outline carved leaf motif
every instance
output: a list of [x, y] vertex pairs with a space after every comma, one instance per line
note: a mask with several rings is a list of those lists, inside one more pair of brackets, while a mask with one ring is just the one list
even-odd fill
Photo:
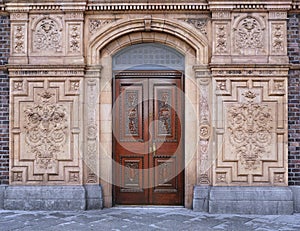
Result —
[[46, 91], [41, 94], [42, 102], [28, 107], [25, 111], [25, 142], [29, 145], [31, 153], [34, 154], [36, 160], [36, 164], [42, 169], [46, 170], [53, 169], [56, 162], [57, 157], [62, 150], [62, 145], [64, 145], [66, 141], [67, 137], [66, 133], [67, 125], [66, 123], [67, 121], [66, 109], [61, 105], [57, 105], [49, 102], [49, 99], [54, 96], [49, 92]]
[[240, 105], [231, 107], [228, 112], [228, 119], [229, 127], [228, 125], [230, 143], [232, 144], [236, 155], [240, 160], [241, 164], [246, 168], [244, 169], [252, 170], [256, 169], [260, 164], [262, 157], [268, 154], [268, 147], [271, 143], [272, 139], [271, 131], [272, 127], [272, 118], [269, 107], [265, 105], [261, 105], [249, 102], [248, 104], [240, 104]]
[[72, 53], [76, 53], [80, 52], [80, 37], [79, 26], [74, 25], [74, 26], [71, 27], [70, 38], [70, 42], [69, 47], [70, 45], [70, 50]]
[[273, 52], [278, 53], [282, 52], [284, 49], [283, 40], [284, 42], [283, 27], [282, 25], [273, 25], [272, 36], [272, 46]]
[[201, 19], [186, 19], [185, 21], [190, 24], [192, 25], [204, 35], [207, 36], [207, 19], [199, 18]]
[[227, 51], [227, 35], [226, 26], [224, 25], [217, 25], [216, 38], [216, 53], [221, 54], [226, 53]]
[[105, 19], [101, 20], [97, 19], [91, 19], [89, 25], [89, 30], [90, 34], [93, 34], [99, 29], [103, 26], [108, 24], [114, 21], [115, 20], [109, 19]]
[[55, 21], [49, 18], [46, 18], [42, 20], [37, 24], [37, 27], [33, 34], [33, 38], [34, 48], [37, 50], [42, 50], [60, 52], [62, 47], [62, 35], [61, 31], [59, 27]]

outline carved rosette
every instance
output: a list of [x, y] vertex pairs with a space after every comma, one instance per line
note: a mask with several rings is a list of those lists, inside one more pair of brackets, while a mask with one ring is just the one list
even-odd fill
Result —
[[33, 50], [36, 51], [44, 51], [57, 52], [61, 52], [62, 50], [62, 28], [60, 28], [59, 24], [54, 19], [49, 17], [45, 17], [36, 24], [36, 27], [33, 32]]
[[50, 101], [55, 95], [49, 91], [46, 90], [40, 94], [40, 102], [34, 105], [28, 106], [25, 110], [25, 124], [24, 126], [26, 135], [25, 136], [25, 141], [29, 147], [28, 151], [34, 155], [35, 159], [36, 173], [56, 173], [57, 169], [57, 157], [60, 156], [63, 151], [62, 147], [66, 143], [67, 135], [67, 118], [66, 109], [64, 106], [56, 104]]

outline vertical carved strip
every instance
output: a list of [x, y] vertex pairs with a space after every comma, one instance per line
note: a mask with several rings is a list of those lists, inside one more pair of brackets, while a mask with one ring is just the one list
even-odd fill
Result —
[[98, 183], [98, 176], [99, 168], [98, 170], [99, 163], [98, 165], [99, 159], [99, 126], [97, 122], [97, 113], [99, 90], [99, 79], [98, 79], [100, 72], [92, 68], [87, 70], [86, 75], [86, 91], [85, 98], [86, 96], [85, 115], [85, 125], [86, 129], [85, 144], [85, 154], [84, 158], [86, 169], [85, 183], [95, 184]]
[[82, 25], [79, 23], [69, 23], [68, 26], [68, 45], [67, 43], [68, 49], [68, 54], [71, 55], [76, 55], [81, 54], [82, 48]]
[[11, 25], [11, 60], [13, 56], [18, 56], [19, 60], [21, 56], [25, 57], [27, 54], [27, 38], [28, 18], [28, 14], [26, 13], [13, 13], [10, 15]]
[[199, 133], [198, 156], [198, 175], [197, 184], [210, 184], [211, 180], [210, 179], [211, 174], [210, 173], [210, 168], [209, 147], [211, 135], [211, 122], [209, 104], [209, 96], [210, 78], [200, 78], [199, 81]]

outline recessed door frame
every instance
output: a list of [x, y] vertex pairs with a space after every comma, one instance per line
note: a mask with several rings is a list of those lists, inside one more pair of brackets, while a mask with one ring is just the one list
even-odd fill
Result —
[[[184, 205], [184, 166], [185, 162], [184, 151], [185, 150], [184, 145], [184, 119], [184, 76], [182, 71], [154, 71], [127, 71], [122, 72], [116, 71], [112, 74], [114, 75], [112, 87], [113, 99], [113, 103], [117, 94], [116, 92], [119, 88], [116, 86], [117, 78], [119, 83], [122, 79], [126, 82], [133, 84], [137, 82], [134, 80], [142, 81], [143, 84], [153, 82], [157, 82], [157, 84], [167, 82], [172, 82], [176, 81], [179, 85], [181, 89], [181, 91], [177, 89], [175, 95], [177, 101], [177, 96], [180, 99], [179, 108], [176, 108], [177, 117], [175, 126], [180, 126], [180, 128], [174, 128], [179, 130], [180, 134], [175, 135], [176, 131], [174, 129], [174, 139], [176, 140], [176, 136], [180, 137], [180, 141], [177, 141], [179, 146], [179, 159], [175, 159], [176, 174], [178, 170], [179, 174], [177, 173], [173, 182], [175, 187], [177, 187], [180, 189], [174, 194], [171, 189], [168, 193], [158, 192], [155, 193], [156, 190], [149, 189], [145, 189], [142, 191], [149, 191], [142, 197], [147, 196], [149, 200], [148, 203], [149, 205], [154, 204], [158, 205], [162, 204], [175, 205]], [[119, 162], [116, 162], [117, 154], [116, 149], [116, 145], [119, 145], [114, 136], [113, 138], [113, 158], [115, 165], [112, 170], [113, 170], [113, 182], [115, 183], [119, 182], [120, 179], [124, 173], [117, 172], [120, 170]], [[122, 129], [118, 127], [120, 115], [119, 114], [120, 113], [118, 108], [114, 108], [113, 112], [119, 112], [113, 116], [113, 124], [114, 132], [117, 132], [116, 136], [118, 136]], [[115, 201], [118, 201], [117, 197], [120, 194], [118, 185], [113, 185], [113, 204], [119, 204]], [[144, 161], [150, 165], [154, 164], [154, 162], [150, 162], [158, 158], [158, 154], [156, 158], [151, 153], [147, 153], [147, 157], [143, 157]], [[153, 170], [142, 172], [145, 173], [145, 177], [149, 177], [146, 182], [150, 181], [154, 181], [154, 174]], [[166, 197], [166, 201], [156, 202], [158, 201], [152, 201], [152, 199], [157, 200], [161, 198]], [[145, 121], [141, 122], [149, 125], [146, 120], [149, 122], [147, 118], [148, 115], [145, 115]], [[150, 132], [151, 126], [145, 128], [146, 132]], [[115, 174], [119, 175], [119, 179], [116, 179]], [[146, 108], [142, 109], [147, 112], [149, 108], [145, 109]], [[131, 204], [130, 202], [126, 201], [125, 200], [126, 204]], [[143, 195], [136, 195], [138, 198]], [[151, 84], [146, 86], [151, 88]], [[145, 158], [150, 158], [146, 162]], [[146, 203], [140, 202], [141, 205]], [[174, 148], [174, 144], [168, 143], [172, 145]], [[131, 197], [131, 193], [127, 192]], [[169, 146], [167, 141], [166, 145]], [[132, 143], [133, 146], [136, 143]], [[127, 197], [127, 200], [131, 199]], [[151, 175], [147, 175], [146, 172], [149, 174]], [[149, 102], [145, 104], [148, 105]], [[141, 192], [136, 192], [139, 194]]]

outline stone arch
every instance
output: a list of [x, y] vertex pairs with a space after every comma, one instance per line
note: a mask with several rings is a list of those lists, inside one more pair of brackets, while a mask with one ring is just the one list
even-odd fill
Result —
[[[101, 54], [103, 54], [103, 49], [112, 45], [116, 49], [120, 49], [131, 44], [146, 42], [158, 42], [173, 47], [183, 53], [192, 50], [195, 54], [195, 64], [208, 64], [209, 60], [209, 47], [208, 39], [200, 33], [180, 23], [172, 21], [152, 18], [150, 28], [146, 30], [145, 19], [141, 18], [142, 19], [122, 20], [111, 23], [109, 28], [105, 27], [104, 29], [98, 31], [96, 34], [91, 37], [89, 45], [87, 49], [87, 59], [88, 65], [95, 65], [100, 63]], [[116, 52], [116, 50], [108, 49], [109, 53]], [[126, 41], [120, 40], [121, 36]], [[116, 40], [120, 41], [116, 44]], [[184, 44], [184, 47], [180, 46]]]
[[[112, 150], [112, 116], [109, 112], [113, 105], [112, 98], [113, 65], [112, 59], [114, 55], [132, 45], [146, 43], [154, 43], [164, 45], [174, 49], [184, 56], [184, 77], [185, 86], [190, 90], [186, 91], [184, 107], [186, 112], [193, 112], [185, 114], [185, 122], [184, 135], [188, 134], [189, 138], [184, 138], [185, 146], [185, 194], [185, 207], [191, 208], [193, 188], [196, 183], [196, 172], [194, 171], [196, 167], [196, 161], [191, 161], [196, 158], [198, 137], [197, 122], [196, 114], [198, 105], [197, 86], [196, 74], [194, 69], [195, 65], [207, 64], [209, 59], [208, 54], [208, 46], [200, 38], [196, 38], [184, 40], [183, 37], [187, 37], [187, 34], [183, 35], [183, 32], [175, 28], [179, 32], [168, 33], [162, 26], [161, 30], [152, 30], [153, 26], [151, 27], [151, 31], [145, 31], [144, 23], [141, 19], [139, 22], [139, 28], [134, 28], [128, 21], [127, 29], [121, 28], [111, 28], [111, 32], [107, 33], [103, 31], [92, 37], [90, 45], [88, 48], [88, 65], [94, 66], [101, 65], [102, 67], [99, 82], [99, 87], [100, 93], [99, 98], [99, 119], [101, 128], [99, 132], [101, 152], [100, 151], [101, 160], [99, 165], [100, 175], [105, 177], [101, 178], [100, 182], [103, 188], [104, 196], [104, 204], [108, 207], [112, 206], [112, 185], [108, 184], [106, 179], [112, 179], [112, 163], [110, 158]], [[122, 31], [116, 32], [112, 30]]]

